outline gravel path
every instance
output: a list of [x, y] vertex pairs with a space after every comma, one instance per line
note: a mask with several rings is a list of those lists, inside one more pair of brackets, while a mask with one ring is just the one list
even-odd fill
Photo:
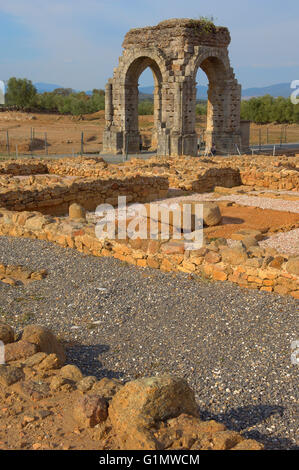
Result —
[[175, 197], [161, 201], [159, 203], [163, 202], [169, 204], [179, 202], [188, 202], [188, 200], [209, 201], [225, 200], [234, 202], [241, 205], [248, 206], [258, 207], [264, 209], [269, 209], [273, 210], [290, 212], [295, 213], [299, 213], [299, 201], [291, 201], [280, 199], [276, 199], [264, 197], [237, 194], [229, 195], [221, 195], [216, 198], [214, 193], [207, 193], [199, 194], [200, 193], [188, 196], [181, 196]]
[[157, 270], [139, 269], [111, 258], [99, 258], [91, 257], [41, 241], [0, 237], [0, 262], [8, 264], [22, 264], [34, 268], [47, 268], [49, 273], [46, 279], [19, 287], [12, 287], [0, 283], [0, 319], [16, 326], [19, 330], [27, 323], [39, 323], [50, 327], [68, 342], [68, 361], [77, 364], [87, 374], [116, 377], [126, 380], [168, 371], [186, 378], [196, 392], [203, 419], [212, 418], [225, 423], [229, 428], [244, 432], [245, 436], [263, 441], [267, 448], [282, 449], [299, 447], [297, 432], [298, 426], [298, 365], [291, 364], [291, 342], [298, 339], [298, 302], [291, 298], [254, 291], [243, 290], [229, 283], [214, 283], [189, 279], [185, 274], [165, 274]]
[[295, 229], [288, 232], [284, 232], [278, 233], [274, 235], [263, 241], [259, 242], [259, 245], [263, 248], [275, 248], [278, 252], [282, 254], [293, 255], [299, 255], [299, 229]]

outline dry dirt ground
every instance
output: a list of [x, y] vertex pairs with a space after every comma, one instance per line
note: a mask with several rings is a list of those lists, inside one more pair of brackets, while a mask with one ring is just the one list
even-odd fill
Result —
[[215, 237], [230, 238], [232, 234], [241, 229], [254, 229], [260, 231], [266, 235], [272, 232], [296, 228], [299, 226], [299, 214], [295, 214], [287, 212], [268, 210], [264, 210], [257, 207], [249, 207], [236, 205], [232, 207], [223, 207], [220, 202], [222, 218], [222, 225], [206, 229], [207, 235], [211, 238]]
[[46, 450], [50, 449], [63, 450], [77, 449], [78, 450], [87, 449], [92, 450], [105, 448], [105, 442], [101, 437], [101, 430], [97, 428], [91, 429], [87, 429], [79, 428], [76, 422], [73, 418], [73, 402], [80, 396], [80, 392], [76, 391], [65, 393], [58, 393], [49, 398], [41, 393], [34, 398], [29, 394], [16, 392], [17, 387], [11, 387], [9, 391], [0, 392], [0, 450], [16, 449]]
[[[0, 155], [7, 155], [7, 130], [8, 134], [10, 154], [15, 156], [16, 146], [19, 154], [29, 154], [34, 153], [40, 155], [46, 154], [45, 139], [47, 143], [47, 151], [49, 155], [60, 154], [75, 154], [81, 152], [81, 137], [83, 132], [84, 145], [83, 149], [84, 153], [99, 153], [102, 149], [102, 135], [105, 123], [103, 110], [93, 114], [78, 116], [68, 116], [53, 114], [10, 112], [0, 112]], [[259, 144], [259, 133], [261, 129], [262, 144], [271, 143], [281, 143], [282, 127], [287, 127], [287, 142], [299, 142], [299, 125], [294, 124], [285, 126], [277, 125], [251, 125], [251, 145]], [[144, 145], [149, 147], [153, 126], [153, 116], [139, 116], [139, 123]], [[197, 121], [197, 132], [200, 137], [206, 126], [206, 120], [205, 116], [198, 116]], [[31, 131], [34, 135], [33, 143], [31, 149]], [[283, 142], [285, 142], [285, 136], [283, 132]]]

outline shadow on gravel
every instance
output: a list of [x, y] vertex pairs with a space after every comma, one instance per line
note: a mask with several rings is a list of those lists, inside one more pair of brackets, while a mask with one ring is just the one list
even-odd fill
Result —
[[[201, 409], [201, 418], [204, 420], [213, 420], [224, 423], [228, 429], [240, 432], [246, 429], [253, 427], [269, 418], [270, 417], [277, 414], [282, 417], [285, 409], [281, 406], [263, 405], [253, 405], [251, 406], [247, 406], [229, 409], [226, 413], [214, 414], [207, 409]], [[252, 429], [242, 433], [245, 438], [257, 440], [265, 445], [265, 449], [280, 450], [288, 449], [293, 450], [298, 449], [298, 446], [295, 446], [293, 442], [287, 439], [276, 437], [271, 438], [269, 435], [262, 434], [257, 430]]]
[[98, 344], [92, 345], [87, 345], [77, 344], [71, 343], [73, 344], [65, 344], [67, 355], [67, 364], [73, 364], [80, 368], [84, 375], [93, 375], [99, 380], [104, 377], [120, 379], [123, 377], [123, 373], [107, 369], [103, 369], [100, 359], [101, 354], [106, 353], [111, 348], [107, 345]]

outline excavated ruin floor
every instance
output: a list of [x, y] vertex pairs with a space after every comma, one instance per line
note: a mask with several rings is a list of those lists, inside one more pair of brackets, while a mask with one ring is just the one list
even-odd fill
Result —
[[[165, 204], [169, 205], [177, 203], [188, 203], [188, 201], [212, 201], [218, 203], [223, 217], [220, 225], [203, 229], [205, 234], [208, 238], [224, 238], [229, 239], [233, 234], [242, 229], [252, 229], [259, 230], [265, 235], [265, 239], [260, 242], [260, 246], [277, 249], [280, 253], [290, 255], [299, 255], [299, 201], [293, 201], [248, 195], [235, 194], [227, 196], [213, 193], [196, 194], [185, 196], [180, 196], [172, 197], [170, 190], [169, 198], [154, 202], [151, 204]], [[87, 212], [87, 219], [95, 224], [98, 220], [94, 212]], [[222, 202], [232, 202], [237, 205], [232, 206], [227, 206]], [[282, 193], [273, 191], [271, 193], [279, 195]], [[128, 214], [130, 217], [130, 204]], [[299, 196], [299, 192], [293, 193]], [[134, 210], [131, 215], [134, 216]], [[283, 193], [291, 193], [287, 191]]]
[[183, 274], [165, 274], [157, 270], [137, 268], [114, 259], [91, 257], [41, 241], [0, 237], [0, 264], [23, 264], [34, 269], [48, 269], [47, 278], [24, 286], [14, 287], [0, 283], [0, 320], [10, 324], [20, 331], [26, 324], [37, 323], [50, 327], [65, 341], [68, 349], [68, 361], [78, 365], [85, 374], [114, 377], [124, 380], [165, 372], [170, 372], [186, 378], [196, 392], [203, 419], [212, 418], [225, 423], [231, 429], [244, 432], [245, 437], [251, 437], [263, 442], [268, 449], [280, 449], [299, 448], [298, 433], [298, 366], [291, 363], [291, 342], [298, 339], [298, 300], [251, 290], [243, 290], [229, 283], [215, 283], [197, 280]]
[[294, 224], [296, 228], [292, 230], [288, 230], [274, 235], [268, 234], [267, 239], [260, 242], [260, 246], [277, 249], [281, 253], [295, 255], [299, 255], [299, 231], [298, 227], [299, 217], [299, 200], [290, 201], [282, 198], [291, 195], [294, 197], [299, 197], [299, 192], [291, 191], [269, 191], [265, 188], [263, 192], [276, 195], [277, 199], [255, 195], [254, 192], [245, 195], [241, 194], [233, 194], [229, 195], [209, 193], [173, 197], [159, 202], [169, 204], [178, 202], [199, 201], [228, 201], [236, 203], [239, 207], [221, 207], [221, 212], [224, 218], [222, 225], [215, 227], [211, 227], [205, 231], [209, 237], [221, 237], [228, 238], [235, 232], [244, 228], [252, 228], [263, 231], [264, 229], [279, 230], [283, 227]]

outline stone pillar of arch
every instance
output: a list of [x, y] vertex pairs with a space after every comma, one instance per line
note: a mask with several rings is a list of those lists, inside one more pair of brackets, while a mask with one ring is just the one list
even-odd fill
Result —
[[228, 51], [230, 36], [228, 28], [218, 27], [200, 20], [175, 19], [165, 21], [153, 27], [133, 29], [126, 34], [123, 46], [123, 54], [120, 58], [118, 67], [114, 69], [114, 74], [106, 86], [106, 109], [105, 114], [106, 122], [103, 139], [103, 153], [140, 153], [140, 136], [138, 122], [138, 80], [142, 72], [148, 67], [152, 70], [155, 84], [154, 101], [154, 126], [152, 145], [157, 147], [157, 155], [197, 155], [197, 144], [198, 138], [195, 127], [196, 89], [196, 77], [199, 66], [207, 74], [209, 81], [208, 113], [206, 139], [206, 151], [208, 152], [214, 142], [219, 153], [236, 153], [236, 144], [241, 151], [240, 109], [241, 89], [230, 66]]

